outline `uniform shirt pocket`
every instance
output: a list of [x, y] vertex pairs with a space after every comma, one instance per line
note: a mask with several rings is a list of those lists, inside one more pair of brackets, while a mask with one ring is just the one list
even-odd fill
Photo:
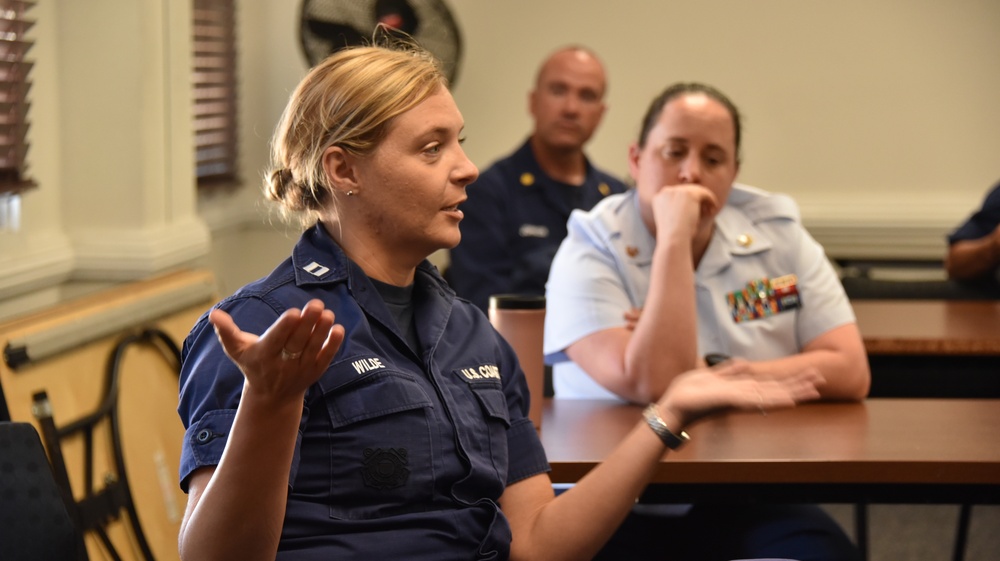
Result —
[[500, 380], [483, 380], [470, 383], [468, 386], [479, 405], [479, 411], [472, 413], [473, 417], [463, 423], [463, 427], [471, 437], [468, 441], [468, 452], [474, 473], [488, 473], [502, 482], [506, 481], [509, 457], [507, 438], [511, 422], [506, 400]]
[[324, 393], [323, 400], [331, 420], [330, 443], [330, 516], [338, 519], [361, 520], [423, 510], [430, 505], [434, 486], [433, 469], [432, 403], [423, 388], [408, 373], [386, 369], [371, 373]]

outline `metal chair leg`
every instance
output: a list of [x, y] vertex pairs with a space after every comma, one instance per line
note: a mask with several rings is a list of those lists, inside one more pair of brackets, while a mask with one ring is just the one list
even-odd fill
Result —
[[960, 505], [958, 524], [956, 531], [956, 535], [953, 554], [953, 561], [963, 561], [965, 556], [965, 552], [968, 536], [972, 505], [967, 503]]
[[868, 534], [868, 518], [867, 503], [863, 502], [855, 503], [854, 514], [856, 543], [861, 555], [862, 561], [868, 561], [869, 557]]

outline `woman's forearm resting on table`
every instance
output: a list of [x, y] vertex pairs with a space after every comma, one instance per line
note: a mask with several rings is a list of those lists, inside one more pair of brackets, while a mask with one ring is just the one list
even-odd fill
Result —
[[824, 378], [823, 384], [819, 386], [820, 398], [832, 400], [860, 400], [867, 396], [870, 385], [870, 370], [865, 349], [856, 325], [852, 323], [834, 328], [813, 340], [803, 348], [803, 352], [787, 357], [765, 361], [756, 361], [752, 363], [756, 375], [771, 377], [784, 377], [801, 371], [810, 367], [816, 368]]

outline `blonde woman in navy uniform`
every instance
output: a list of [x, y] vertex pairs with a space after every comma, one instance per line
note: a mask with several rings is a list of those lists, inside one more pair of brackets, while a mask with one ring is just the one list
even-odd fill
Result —
[[[748, 361], [753, 377], [778, 380], [808, 367], [818, 369], [825, 379], [820, 398], [858, 401], [867, 394], [870, 377], [866, 355], [849, 301], [822, 248], [801, 225], [796, 204], [790, 198], [734, 183], [739, 167], [741, 133], [739, 111], [725, 95], [708, 85], [681, 83], [667, 88], [652, 102], [643, 121], [638, 141], [629, 150], [630, 171], [637, 187], [631, 192], [607, 198], [589, 212], [575, 212], [569, 221], [569, 233], [555, 257], [547, 286], [547, 308], [544, 346], [548, 362], [554, 362], [554, 391], [557, 399], [605, 397], [644, 403], [660, 395], [681, 373], [705, 364], [704, 356], [737, 357]], [[806, 513], [796, 509], [784, 518], [817, 516], [817, 538], [782, 547], [736, 551], [733, 556], [789, 557], [803, 560], [852, 558], [855, 554], [843, 533], [816, 509]], [[696, 538], [719, 528], [716, 516], [705, 516], [703, 525], [687, 520], [693, 529], [684, 534]], [[762, 528], [750, 515], [740, 530], [751, 538]], [[789, 525], [789, 542], [812, 531], [812, 527]], [[781, 544], [780, 527], [770, 544]], [[709, 510], [694, 508], [688, 515]], [[781, 512], [770, 511], [780, 521]]]
[[682, 427], [703, 415], [731, 407], [757, 409], [761, 395], [769, 406], [788, 406], [816, 395], [820, 375], [810, 370], [780, 382], [753, 380], [742, 365], [699, 370], [682, 377], [659, 399], [611, 457], [570, 491], [555, 498], [542, 445], [527, 415], [529, 394], [514, 352], [476, 307], [456, 297], [425, 256], [459, 242], [460, 203], [478, 172], [462, 150], [463, 119], [433, 58], [415, 47], [361, 47], [338, 52], [309, 72], [292, 95], [273, 140], [273, 165], [265, 195], [302, 217], [308, 226], [291, 255], [267, 277], [243, 287], [199, 320], [184, 344], [179, 413], [187, 429], [179, 474], [189, 499], [178, 542], [182, 560], [424, 560], [587, 559], [597, 551], [627, 513], [668, 445], [678, 445]]

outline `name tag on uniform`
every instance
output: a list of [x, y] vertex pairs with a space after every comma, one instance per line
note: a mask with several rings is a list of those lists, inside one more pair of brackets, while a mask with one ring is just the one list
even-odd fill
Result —
[[549, 237], [549, 229], [544, 225], [522, 224], [519, 229], [519, 235], [524, 238], [545, 238]]
[[745, 288], [726, 294], [726, 299], [733, 321], [737, 323], [769, 317], [785, 311], [801, 308], [802, 302], [797, 286], [797, 277], [793, 273], [772, 279], [764, 278], [749, 281]]
[[367, 357], [352, 361], [351, 364], [357, 374], [363, 374], [372, 371], [386, 368], [386, 366], [379, 357]]
[[493, 364], [484, 364], [459, 369], [455, 371], [459, 378], [471, 383], [472, 382], [488, 380], [500, 380], [500, 372], [498, 367]]

